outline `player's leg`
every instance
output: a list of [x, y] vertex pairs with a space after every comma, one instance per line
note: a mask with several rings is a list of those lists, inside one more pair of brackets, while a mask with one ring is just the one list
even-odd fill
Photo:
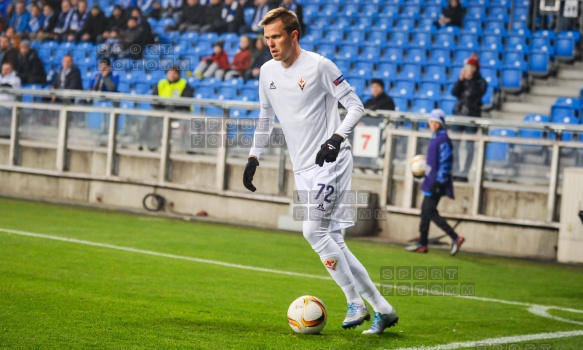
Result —
[[358, 291], [353, 277], [345, 257], [337, 243], [332, 238], [329, 233], [330, 215], [335, 204], [336, 175], [335, 170], [342, 162], [331, 164], [325, 164], [323, 168], [317, 167], [303, 173], [295, 174], [296, 186], [300, 197], [308, 199], [303, 204], [307, 215], [304, 219], [303, 226], [303, 233], [305, 238], [320, 257], [322, 262], [336, 283], [340, 286], [346, 296], [348, 307], [347, 315], [342, 327], [349, 328], [362, 324], [365, 319], [369, 319], [370, 315]]

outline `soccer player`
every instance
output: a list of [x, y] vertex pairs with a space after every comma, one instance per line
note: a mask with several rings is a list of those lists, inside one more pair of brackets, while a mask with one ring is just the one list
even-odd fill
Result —
[[448, 235], [452, 238], [452, 244], [450, 253], [453, 257], [458, 252], [465, 239], [463, 236], [457, 234], [444, 218], [440, 216], [437, 207], [441, 197], [445, 195], [453, 199], [454, 195], [452, 175], [452, 165], [454, 160], [452, 143], [447, 134], [445, 127], [445, 113], [440, 109], [435, 109], [431, 111], [429, 119], [429, 126], [433, 134], [429, 144], [427, 158], [427, 165], [425, 173], [425, 178], [421, 186], [424, 197], [422, 204], [420, 226], [420, 240], [418, 245], [413, 245], [406, 248], [409, 251], [419, 253], [428, 253], [428, 237], [430, 221], [432, 221]]
[[[260, 113], [250, 154], [244, 173], [243, 183], [251, 192], [256, 190], [252, 182], [262, 151], [267, 145], [277, 115], [285, 137], [292, 162], [297, 195], [309, 194], [309, 203], [315, 204], [303, 225], [303, 235], [315, 251], [330, 274], [346, 295], [348, 309], [342, 327], [346, 329], [356, 327], [371, 318], [363, 298], [374, 308], [374, 319], [370, 328], [363, 334], [379, 334], [399, 321], [397, 313], [378, 291], [361, 263], [348, 249], [341, 233], [341, 229], [355, 225], [345, 209], [351, 185], [352, 162], [351, 145], [346, 139], [361, 117], [364, 111], [362, 103], [333, 62], [315, 53], [302, 50], [299, 45], [300, 27], [296, 14], [284, 8], [277, 8], [268, 12], [259, 24], [264, 27], [264, 37], [273, 58], [262, 66], [259, 79]], [[338, 101], [347, 109], [347, 115], [342, 123], [338, 111]]]

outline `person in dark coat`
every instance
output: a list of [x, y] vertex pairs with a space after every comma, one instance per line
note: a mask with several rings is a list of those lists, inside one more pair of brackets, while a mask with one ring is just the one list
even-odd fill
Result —
[[379, 79], [372, 79], [370, 86], [371, 92], [372, 97], [364, 103], [364, 108], [371, 110], [385, 110], [394, 111], [395, 107], [393, 99], [385, 93], [383, 80]]
[[119, 32], [125, 30], [127, 21], [124, 20], [123, 11], [119, 5], [115, 5], [111, 15], [108, 19], [107, 22], [106, 28], [101, 38], [97, 38], [99, 42], [104, 41], [110, 38], [112, 32], [117, 31]]
[[0, 39], [0, 64], [9, 63], [14, 67], [18, 67], [18, 54], [19, 56], [18, 50], [11, 45], [10, 40], [7, 36], [2, 36]]
[[465, 14], [465, 11], [458, 0], [450, 0], [448, 5], [442, 9], [442, 13], [438, 20], [434, 23], [439, 27], [444, 26], [456, 26], [461, 27], [463, 18]]
[[260, 73], [260, 69], [263, 64], [272, 59], [272, 56], [269, 49], [265, 44], [263, 36], [259, 36], [255, 42], [255, 49], [252, 55], [252, 63], [250, 68], [245, 74], [245, 80], [258, 79]]
[[36, 50], [30, 48], [30, 43], [26, 39], [20, 43], [20, 53], [18, 59], [19, 63], [17, 71], [17, 75], [20, 77], [22, 84], [46, 84], [46, 73], [42, 62]]
[[149, 40], [151, 36], [146, 32], [144, 27], [138, 25], [138, 19], [134, 17], [130, 17], [127, 22], [127, 29], [123, 32], [122, 36], [122, 40], [120, 41], [123, 46], [124, 52], [125, 57], [133, 59], [138, 59], [142, 58], [147, 45], [151, 44], [154, 42]]
[[176, 25], [171, 26], [167, 26], [166, 30], [177, 30], [182, 33], [187, 32], [198, 32], [200, 28], [203, 23], [205, 12], [205, 7], [200, 4], [198, 0], [187, 0], [186, 4], [181, 12], [180, 19]]
[[45, 4], [43, 7], [43, 14], [44, 18], [41, 25], [39, 30], [36, 34], [35, 38], [39, 41], [43, 41], [52, 38], [53, 32], [57, 22], [58, 18], [58, 13], [56, 13], [51, 5]]
[[427, 164], [425, 172], [425, 177], [421, 185], [421, 189], [423, 192], [423, 199], [421, 211], [421, 218], [419, 230], [420, 236], [419, 244], [407, 247], [406, 250], [419, 253], [428, 253], [428, 238], [430, 221], [432, 221], [448, 235], [452, 238], [453, 243], [450, 252], [452, 256], [456, 254], [465, 240], [464, 237], [456, 233], [443, 217], [441, 217], [437, 209], [440, 200], [444, 195], [454, 200], [454, 193], [452, 175], [452, 168], [454, 155], [452, 143], [447, 134], [445, 126], [445, 114], [441, 109], [436, 109], [431, 112], [429, 120], [429, 126], [432, 132], [432, 137], [429, 144], [427, 158]]
[[118, 92], [119, 77], [116, 73], [112, 71], [111, 63], [109, 59], [101, 59], [98, 66], [99, 70], [92, 79], [89, 85], [89, 89], [92, 91], [114, 92]]
[[98, 38], [98, 37], [102, 36], [106, 29], [108, 20], [105, 15], [101, 10], [98, 4], [94, 4], [91, 10], [89, 15], [80, 31], [78, 33], [78, 40], [84, 42], [89, 42], [96, 43]]
[[[486, 92], [488, 84], [482, 76], [479, 69], [480, 65], [477, 55], [472, 54], [466, 61], [459, 78], [453, 87], [451, 93], [458, 98], [453, 110], [454, 115], [460, 116], [477, 117], [481, 117], [482, 99]], [[474, 141], [467, 141], [465, 149], [467, 154], [464, 165], [459, 176], [460, 179], [466, 179], [473, 160], [474, 150]], [[477, 131], [477, 127], [471, 126], [452, 126], [451, 130], [455, 132], [463, 132], [474, 135]], [[456, 148], [460, 150], [459, 143], [460, 141], [454, 141]], [[454, 164], [455, 170], [458, 164]]]
[[[62, 66], [58, 73], [57, 73], [52, 85], [52, 89], [62, 89], [79, 90], [83, 90], [82, 80], [80, 71], [74, 64], [73, 60], [72, 55], [68, 54], [63, 57], [62, 62]], [[52, 98], [52, 102], [62, 101], [55, 96]], [[70, 103], [72, 101], [66, 101]]]
[[279, 5], [279, 7], [283, 7], [295, 13], [298, 18], [298, 20], [300, 24], [301, 35], [303, 36], [305, 33], [306, 28], [304, 23], [303, 16], [303, 7], [294, 0], [283, 0]]
[[152, 44], [155, 42], [155, 38], [151, 27], [150, 24], [147, 19], [142, 13], [139, 7], [134, 7], [131, 11], [131, 17], [136, 18], [138, 26], [142, 27], [146, 44]]
[[220, 26], [223, 22], [221, 15], [223, 7], [220, 0], [211, 0], [210, 4], [206, 6], [205, 10], [204, 15], [203, 23], [200, 29], [200, 33], [213, 32], [216, 26]]

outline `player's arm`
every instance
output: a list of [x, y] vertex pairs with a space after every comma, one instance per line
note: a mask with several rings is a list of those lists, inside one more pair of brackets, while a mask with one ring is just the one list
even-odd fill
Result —
[[275, 113], [268, 99], [263, 86], [261, 77], [259, 83], [259, 89], [260, 111], [255, 130], [252, 147], [249, 154], [248, 162], [244, 170], [243, 181], [244, 186], [250, 191], [255, 192], [256, 188], [252, 183], [256, 169], [259, 165], [259, 159], [264, 148], [265, 148], [269, 145], [269, 141], [274, 125]]
[[339, 127], [330, 138], [321, 147], [316, 157], [316, 164], [322, 167], [324, 162], [334, 162], [338, 155], [341, 144], [352, 131], [364, 113], [364, 108], [360, 99], [352, 89], [345, 79], [336, 65], [329, 60], [325, 59], [320, 63], [321, 83], [328, 92], [338, 100], [347, 110], [347, 115]]

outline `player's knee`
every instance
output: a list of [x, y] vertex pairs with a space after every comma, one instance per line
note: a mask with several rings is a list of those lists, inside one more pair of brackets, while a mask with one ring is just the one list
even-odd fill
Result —
[[303, 235], [305, 239], [309, 242], [311, 246], [315, 246], [326, 234], [320, 227], [320, 224], [315, 222], [305, 221], [303, 227]]

